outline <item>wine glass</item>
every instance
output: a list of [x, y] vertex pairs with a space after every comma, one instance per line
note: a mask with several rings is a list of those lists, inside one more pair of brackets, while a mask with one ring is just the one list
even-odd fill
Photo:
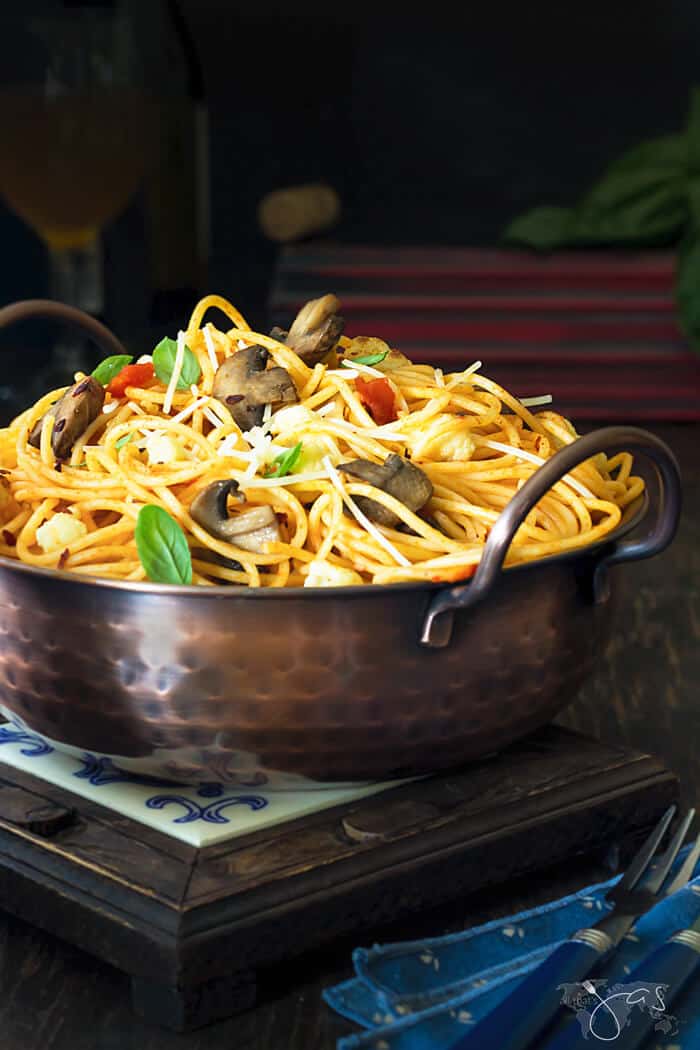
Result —
[[[25, 56], [4, 65], [3, 82], [0, 86], [0, 126], [4, 135], [0, 157], [0, 192], [12, 210], [40, 236], [49, 251], [51, 297], [98, 315], [103, 305], [100, 231], [128, 205], [153, 160], [157, 123], [156, 96], [148, 91], [149, 69], [133, 15], [138, 6], [116, 0], [112, 3], [68, 5], [58, 12], [22, 17], [13, 43]], [[85, 367], [85, 348], [65, 334], [54, 347], [51, 370], [61, 384], [75, 368]]]

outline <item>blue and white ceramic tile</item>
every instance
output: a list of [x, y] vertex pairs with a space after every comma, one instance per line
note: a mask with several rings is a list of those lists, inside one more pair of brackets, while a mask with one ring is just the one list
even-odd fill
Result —
[[289, 791], [268, 791], [264, 788], [206, 783], [191, 787], [127, 772], [114, 766], [109, 758], [86, 753], [79, 757], [56, 750], [48, 742], [17, 724], [0, 724], [0, 762], [18, 768], [151, 827], [196, 846], [205, 846], [296, 818], [346, 802], [363, 798], [397, 785], [396, 781], [347, 788]]

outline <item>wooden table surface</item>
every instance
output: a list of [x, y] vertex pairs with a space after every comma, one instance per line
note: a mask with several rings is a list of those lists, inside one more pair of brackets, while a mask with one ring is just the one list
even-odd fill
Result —
[[[353, 1028], [332, 1014], [321, 1001], [321, 989], [350, 975], [350, 942], [268, 974], [264, 983], [266, 1002], [255, 1010], [189, 1035], [175, 1035], [148, 1027], [131, 1015], [127, 978], [95, 960], [9, 916], [0, 914], [0, 1044], [4, 1050], [249, 1050], [330, 1050], [338, 1037]], [[700, 697], [697, 686], [700, 676], [700, 428], [696, 425], [657, 425], [650, 427], [670, 444], [679, 458], [684, 479], [685, 504], [680, 532], [670, 550], [654, 560], [615, 570], [625, 588], [617, 628], [606, 651], [601, 653], [599, 671], [559, 721], [614, 743], [622, 742], [658, 755], [680, 776], [686, 801], [700, 801]], [[369, 940], [405, 939], [446, 933], [556, 897], [606, 874], [603, 870], [571, 864], [478, 895], [375, 933]]]

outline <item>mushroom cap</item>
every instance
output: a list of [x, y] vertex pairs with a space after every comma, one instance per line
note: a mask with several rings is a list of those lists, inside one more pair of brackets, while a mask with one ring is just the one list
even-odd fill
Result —
[[[430, 499], [433, 489], [432, 484], [424, 471], [408, 460], [392, 452], [382, 465], [365, 459], [357, 459], [338, 466], [338, 470], [364, 481], [376, 488], [386, 492], [402, 502], [412, 511], [417, 511]], [[392, 511], [370, 497], [358, 496], [356, 500], [358, 504], [371, 520], [389, 527], [396, 527], [400, 522], [400, 518]]]
[[43, 424], [48, 415], [53, 416], [54, 420], [51, 442], [52, 450], [57, 460], [63, 460], [68, 457], [75, 442], [101, 413], [105, 398], [105, 388], [90, 375], [71, 386], [34, 426], [28, 440], [33, 447], [40, 447]]

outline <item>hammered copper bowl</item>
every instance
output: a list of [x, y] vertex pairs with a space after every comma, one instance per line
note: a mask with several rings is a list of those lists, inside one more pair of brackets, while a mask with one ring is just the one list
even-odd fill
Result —
[[[130, 770], [185, 781], [257, 782], [270, 777], [279, 784], [352, 781], [431, 773], [493, 751], [546, 723], [571, 699], [596, 662], [611, 627], [608, 566], [656, 554], [674, 538], [680, 507], [679, 471], [670, 450], [651, 433], [628, 426], [595, 431], [561, 450], [526, 482], [493, 526], [475, 578], [462, 586], [408, 585], [279, 590], [179, 587], [84, 578], [0, 558], [0, 705], [10, 717], [65, 749], [108, 756]], [[625, 448], [648, 458], [654, 467], [644, 508], [632, 508], [612, 537], [596, 546], [503, 571], [502, 562], [519, 522], [558, 478], [591, 455]], [[643, 516], [650, 531], [637, 540], [627, 535]]]

